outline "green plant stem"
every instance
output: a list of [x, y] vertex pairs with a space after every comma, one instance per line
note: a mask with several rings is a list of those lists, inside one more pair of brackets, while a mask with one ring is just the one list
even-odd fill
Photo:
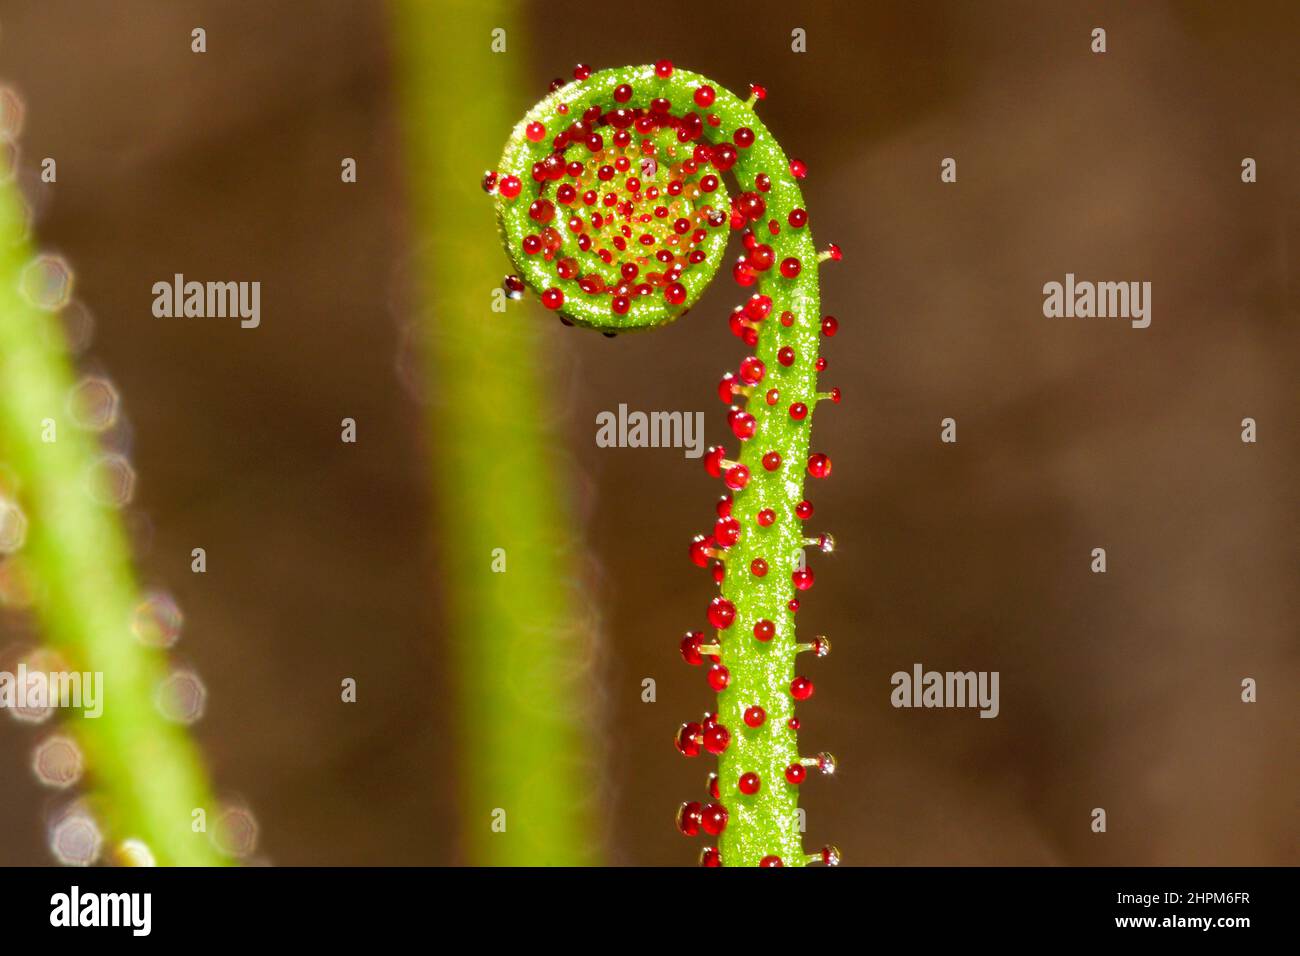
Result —
[[[506, 95], [518, 85], [521, 30], [510, 30], [508, 52], [491, 52], [491, 31], [516, 23], [514, 3], [403, 1], [396, 4], [395, 28], [409, 191], [413, 202], [427, 371], [435, 399], [429, 418], [440, 546], [440, 583], [454, 654], [464, 851], [470, 863], [493, 865], [580, 865], [598, 862], [599, 842], [592, 824], [585, 715], [590, 695], [580, 685], [585, 662], [568, 586], [577, 552], [568, 530], [573, 526], [550, 453], [555, 440], [540, 423], [549, 419], [538, 364], [541, 347], [537, 327], [513, 305], [504, 315], [490, 309], [502, 276], [484, 252], [495, 241], [479, 182], [497, 149], [499, 129], [512, 112]], [[493, 573], [494, 549], [503, 549], [504, 573]], [[491, 828], [496, 810], [505, 811], [505, 833]]]
[[[697, 112], [714, 114], [719, 122], [701, 128], [708, 143], [730, 143], [738, 127], [752, 129], [753, 144], [741, 149], [731, 173], [743, 190], [758, 192], [767, 207], [754, 231], [773, 248], [775, 264], [792, 257], [803, 265], [797, 277], [785, 278], [776, 265], [760, 273], [754, 293], [771, 298], [770, 315], [761, 323], [755, 353], [767, 368], [764, 379], [749, 390], [745, 408], [756, 420], [755, 434], [744, 443], [739, 459], [752, 476], [748, 486], [734, 492], [732, 514], [743, 527], [739, 541], [725, 553], [726, 575], [721, 594], [736, 607], [735, 621], [716, 635], [731, 682], [718, 696], [718, 720], [731, 731], [731, 744], [720, 757], [720, 799], [730, 814], [719, 843], [723, 865], [753, 866], [772, 855], [788, 866], [807, 863], [796, 821], [799, 788], [786, 782], [785, 769], [801, 760], [795, 732], [788, 723], [795, 709], [791, 691], [799, 649], [790, 602], [796, 593], [791, 570], [805, 547], [805, 531], [794, 510], [803, 499], [813, 413], [818, 403], [817, 364], [821, 324], [817, 255], [809, 227], [788, 225], [790, 210], [804, 208], [802, 195], [785, 153], [748, 103], [699, 75], [678, 68], [662, 79], [648, 65], [604, 70], [559, 89], [540, 102], [514, 127], [497, 173], [519, 177], [523, 191], [514, 199], [497, 192], [498, 225], [517, 270], [536, 291], [559, 290], [564, 297], [560, 312], [579, 325], [621, 333], [669, 322], [696, 302], [717, 271], [728, 230], [722, 225], [703, 240], [706, 260], [680, 277], [686, 299], [673, 308], [658, 289], [635, 299], [624, 315], [614, 313], [609, 294], [590, 294], [578, 284], [582, 276], [599, 275], [611, 289], [619, 283], [620, 257], [606, 263], [562, 231], [564, 246], [552, 257], [525, 251], [524, 238], [543, 231], [529, 211], [535, 198], [557, 198], [552, 183], [537, 187], [530, 172], [553, 151], [553, 137], [594, 105], [605, 115], [614, 108], [651, 110], [654, 99], [668, 99], [676, 116], [697, 108], [692, 97], [702, 85], [714, 88], [716, 101]], [[691, 156], [692, 145], [678, 146], [673, 136], [654, 131], [635, 138], [649, 138], [661, 164], [640, 185], [665, 186], [665, 169]], [[726, 192], [721, 186], [713, 193], [681, 193], [692, 215], [709, 206], [731, 212]], [[758, 793], [744, 796], [736, 786], [741, 774], [756, 772], [763, 783]], [[764, 708], [768, 718], [759, 728], [747, 728], [741, 715], [754, 703]], [[775, 624], [775, 637], [766, 643], [755, 639], [753, 628], [762, 619]], [[559, 278], [555, 263], [564, 256], [577, 263], [577, 277]], [[796, 422], [788, 411], [795, 401], [807, 404], [808, 417]], [[761, 458], [772, 450], [780, 454], [780, 467], [768, 472]], [[587, 146], [577, 143], [565, 158], [588, 162]], [[751, 574], [751, 563], [759, 557], [771, 567], [766, 577]], [[540, 123], [548, 131], [534, 143], [526, 134], [530, 123]], [[760, 526], [755, 515], [771, 508], [777, 517], [769, 527]], [[794, 353], [788, 366], [778, 361], [778, 352], [788, 346]], [[628, 97], [616, 103], [613, 94], [617, 86], [631, 87]], [[771, 405], [763, 397], [771, 388], [779, 389], [779, 399]], [[755, 185], [760, 173], [771, 183], [765, 191]], [[561, 226], [573, 212], [564, 208], [557, 218]], [[793, 319], [788, 327], [779, 317], [788, 311]], [[770, 220], [780, 227], [774, 236], [766, 226]], [[601, 192], [620, 185], [612, 180]], [[584, 215], [581, 202], [571, 208]]]
[[[58, 316], [35, 308], [19, 293], [19, 275], [32, 256], [24, 237], [22, 208], [13, 184], [0, 185], [0, 453], [21, 482], [21, 503], [29, 520], [29, 534], [21, 556], [34, 584], [35, 605], [48, 644], [76, 671], [103, 672], [103, 714], [97, 720], [76, 714], [67, 720], [82, 749], [107, 833], [114, 839], [136, 838], [145, 842], [159, 864], [208, 865], [222, 862], [204, 834], [191, 832], [192, 809], [216, 810], [199, 756], [185, 730], [163, 718], [155, 706], [155, 691], [167, 672], [164, 654], [141, 645], [132, 635], [131, 618], [138, 601], [128, 548], [114, 509], [95, 502], [87, 490], [89, 472], [98, 452], [94, 441], [71, 425], [64, 412], [74, 378], [58, 329]], [[44, 419], [55, 420], [57, 441], [42, 441]]]

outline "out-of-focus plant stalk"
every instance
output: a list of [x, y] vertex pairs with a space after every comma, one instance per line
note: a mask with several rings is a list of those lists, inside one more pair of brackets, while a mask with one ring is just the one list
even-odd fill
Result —
[[[537, 317], [528, 306], [512, 304], [508, 313], [491, 311], [492, 292], [502, 283], [489, 200], [478, 183], [499, 152], [500, 129], [514, 116], [523, 33], [509, 29], [506, 52], [492, 52], [493, 30], [514, 24], [514, 4], [476, 1], [438, 3], [398, 0], [394, 20], [406, 154], [406, 174], [413, 210], [428, 381], [435, 394], [429, 421], [440, 551], [440, 582], [455, 656], [463, 846], [469, 863], [495, 865], [578, 865], [596, 863], [599, 843], [590, 813], [591, 778], [583, 769], [592, 747], [581, 719], [592, 696], [577, 684], [578, 642], [568, 581], [574, 576], [570, 518], [548, 450], [553, 441], [543, 426], [553, 384], [540, 380]], [[505, 572], [493, 573], [494, 548], [504, 550]]]
[[[155, 706], [155, 694], [166, 673], [164, 653], [141, 644], [133, 635], [130, 622], [139, 597], [132, 573], [129, 549], [114, 508], [98, 503], [88, 491], [89, 475], [99, 452], [94, 439], [72, 426], [65, 411], [74, 379], [56, 314], [35, 307], [20, 292], [20, 279], [32, 255], [25, 238], [25, 211], [12, 183], [0, 185], [0, 457], [19, 481], [19, 499], [28, 521], [27, 541], [18, 554], [31, 581], [35, 607], [48, 645], [73, 671], [102, 672], [103, 716], [91, 719], [72, 709], [65, 716], [84, 754], [88, 784], [108, 837], [115, 842], [130, 838], [142, 840], [160, 865], [208, 865], [223, 862], [204, 834], [191, 831], [192, 809], [201, 808], [211, 817], [216, 810], [196, 748], [182, 728], [166, 720]], [[46, 418], [55, 421], [54, 442], [42, 440]]]

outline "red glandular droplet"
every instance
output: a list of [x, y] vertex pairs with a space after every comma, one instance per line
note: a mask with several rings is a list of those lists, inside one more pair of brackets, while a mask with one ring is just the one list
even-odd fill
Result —
[[746, 412], [738, 411], [730, 418], [730, 427], [738, 439], [745, 440], [751, 438], [756, 430], [756, 419]]
[[753, 631], [755, 638], [762, 642], [766, 642], [771, 640], [775, 634], [775, 626], [773, 622], [769, 620], [764, 619], [757, 622], [754, 626]]
[[763, 468], [768, 471], [775, 471], [780, 465], [781, 461], [781, 457], [779, 453], [775, 451], [770, 451], [765, 453], [762, 459]]
[[753, 795], [757, 793], [761, 787], [761, 782], [757, 773], [751, 772], [747, 772], [740, 777], [738, 781], [738, 788], [742, 794], [749, 795]]
[[713, 478], [721, 477], [721, 463], [726, 456], [725, 448], [721, 446], [711, 446], [707, 451], [703, 458], [703, 463], [706, 470]]
[[706, 778], [706, 792], [715, 800], [719, 799], [719, 793], [718, 774], [714, 772], [710, 772]]
[[843, 257], [841, 247], [834, 243], [830, 243], [828, 246], [828, 252], [829, 258], [833, 261], [841, 261]]
[[761, 558], [755, 558], [751, 563], [751, 573], [757, 577], [765, 577], [769, 569], [766, 561]]
[[709, 670], [707, 674], [707, 679], [712, 689], [716, 692], [720, 692], [726, 689], [729, 683], [730, 677], [728, 669], [723, 664], [714, 664]]
[[802, 765], [796, 763], [787, 767], [785, 771], [785, 778], [791, 784], [796, 786], [802, 783], [806, 777], [806, 770]]
[[536, 143], [541, 141], [546, 135], [546, 130], [543, 124], [534, 121], [529, 123], [525, 128], [525, 136], [532, 142]]
[[801, 208], [793, 208], [790, 212], [787, 217], [788, 224], [794, 228], [802, 228], [807, 222], [808, 217], [806, 211]]
[[788, 257], [781, 262], [780, 269], [781, 275], [788, 279], [792, 279], [798, 276], [801, 271], [801, 263], [799, 259], [794, 257]]
[[766, 718], [766, 714], [763, 708], [757, 705], [752, 705], [745, 710], [743, 717], [745, 724], [752, 728], [756, 728], [762, 725]]
[[732, 502], [731, 495], [727, 494], [720, 497], [715, 506], [715, 511], [718, 517], [727, 517], [731, 515]]
[[[766, 201], [758, 193], [746, 191], [737, 196], [733, 203], [736, 209], [750, 222], [755, 222], [762, 218], [766, 210]], [[752, 241], [752, 235], [747, 235], [747, 241]], [[756, 244], [751, 248], [757, 248]]]
[[687, 633], [683, 638], [680, 645], [681, 655], [686, 662], [694, 667], [702, 664], [703, 657], [698, 649], [704, 635], [700, 632], [693, 631]]
[[755, 294], [744, 304], [743, 309], [746, 316], [754, 321], [759, 322], [767, 318], [772, 308], [772, 300], [769, 296], [762, 294]]
[[806, 177], [807, 173], [807, 165], [801, 160], [793, 158], [790, 162], [790, 171], [793, 176], [798, 179], [802, 179]]
[[702, 732], [700, 724], [693, 722], [688, 722], [681, 725], [676, 740], [677, 749], [685, 756], [690, 757], [698, 756], [700, 752], [700, 745], [699, 738]]
[[716, 724], [704, 731], [703, 738], [704, 748], [714, 755], [721, 754], [726, 750], [730, 740], [729, 731], [724, 727]]
[[767, 91], [764, 86], [755, 84], [750, 84], [750, 88], [751, 94], [756, 100], [761, 101], [765, 99], [767, 95]]
[[771, 526], [775, 522], [776, 516], [774, 509], [761, 509], [756, 515], [756, 519], [759, 525], [765, 527]]
[[560, 289], [553, 287], [544, 291], [542, 295], [542, 302], [545, 307], [552, 310], [560, 309], [564, 302], [564, 294]]
[[686, 301], [687, 293], [685, 286], [679, 282], [674, 282], [667, 286], [664, 291], [664, 299], [671, 305], [680, 305]]
[[759, 864], [760, 867], [765, 868], [778, 868], [783, 867], [783, 863], [780, 857], [774, 855], [770, 855], [762, 858]]
[[706, 567], [712, 555], [714, 540], [701, 534], [696, 536], [692, 539], [688, 548], [688, 553], [691, 561], [699, 567]]
[[747, 332], [752, 331], [751, 326], [747, 323], [741, 308], [737, 307], [731, 314], [728, 320], [729, 328], [733, 335], [739, 338], [745, 338]]
[[801, 402], [792, 403], [789, 410], [790, 417], [796, 421], [801, 421], [805, 419], [808, 413], [808, 409], [806, 404]]
[[801, 520], [806, 520], [811, 517], [814, 512], [813, 504], [809, 501], [803, 500], [796, 506], [795, 511], [797, 517]]
[[794, 585], [798, 590], [803, 591], [809, 590], [813, 586], [814, 580], [814, 575], [811, 569], [804, 568], [796, 570], [792, 572], [792, 578]]
[[714, 103], [716, 96], [714, 88], [707, 85], [702, 85], [695, 90], [694, 99], [696, 105], [702, 108], [706, 108], [710, 106]]
[[728, 819], [728, 812], [722, 804], [716, 803], [710, 803], [702, 808], [701, 815], [701, 825], [706, 833], [713, 836], [719, 835], [725, 829]]
[[755, 385], [761, 381], [765, 373], [765, 367], [763, 362], [755, 356], [747, 356], [740, 364], [740, 377], [746, 384]]
[[721, 855], [719, 851], [716, 847], [707, 847], [702, 850], [700, 855], [699, 866], [707, 868], [717, 868], [721, 867]]
[[739, 148], [748, 148], [753, 144], [755, 136], [752, 130], [747, 127], [739, 127], [733, 134], [732, 140]]
[[726, 172], [734, 166], [738, 158], [738, 153], [735, 147], [729, 143], [722, 143], [713, 146], [710, 153], [710, 159], [716, 169], [720, 172]]
[[827, 337], [834, 337], [838, 330], [839, 326], [837, 318], [832, 315], [827, 315], [822, 320], [821, 327], [823, 334]]
[[592, 70], [591, 66], [580, 63], [575, 66], [573, 73], [574, 80], [584, 81], [591, 76]]
[[673, 72], [673, 65], [671, 61], [667, 59], [661, 59], [655, 63], [654, 70], [657, 77], [662, 78], [667, 78], [671, 76]]
[[695, 801], [681, 803], [676, 816], [676, 824], [680, 832], [689, 837], [697, 836], [701, 829], [702, 807], [700, 803]]
[[831, 459], [823, 453], [817, 453], [810, 456], [807, 468], [809, 475], [815, 478], [825, 478], [829, 476], [832, 469]]
[[718, 395], [721, 401], [725, 404], [730, 404], [734, 399], [738, 385], [736, 376], [730, 372], [726, 372], [722, 377], [718, 386]]
[[727, 469], [724, 475], [724, 482], [732, 491], [740, 490], [746, 487], [750, 479], [750, 473], [748, 467], [742, 464], [737, 464]]
[[798, 700], [806, 700], [813, 695], [814, 689], [812, 681], [802, 676], [797, 676], [791, 683], [790, 688], [790, 692], [793, 697]]
[[708, 608], [707, 615], [709, 622], [716, 628], [720, 630], [730, 627], [734, 620], [736, 612], [735, 606], [728, 600], [720, 595], [712, 599]]
[[502, 196], [508, 199], [515, 199], [520, 193], [522, 188], [522, 184], [519, 178], [513, 175], [508, 175], [501, 180], [499, 190]]
[[714, 537], [718, 545], [723, 548], [728, 548], [734, 545], [739, 539], [741, 532], [741, 526], [738, 520], [728, 514], [728, 515], [718, 519], [715, 523]]
[[795, 351], [791, 346], [786, 346], [779, 349], [777, 357], [779, 363], [783, 366], [788, 367], [792, 365], [796, 356]]

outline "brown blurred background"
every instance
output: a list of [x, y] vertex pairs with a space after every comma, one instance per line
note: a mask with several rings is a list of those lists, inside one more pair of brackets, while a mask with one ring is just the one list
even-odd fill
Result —
[[[851, 864], [1296, 864], [1297, 832], [1297, 295], [1300, 17], [1291, 3], [999, 4], [654, 4], [617, 32], [586, 3], [547, 0], [511, 27], [511, 54], [525, 59], [519, 114], [580, 59], [600, 67], [667, 57], [733, 88], [765, 83], [764, 119], [789, 151], [811, 165], [805, 191], [817, 240], [841, 243], [848, 260], [824, 273], [824, 307], [843, 323], [824, 353], [846, 402], [818, 416], [816, 444], [835, 458], [813, 522], [838, 538], [800, 617], [807, 634], [828, 633], [836, 653], [813, 667], [819, 693], [803, 709], [805, 750], [834, 750], [842, 771], [804, 786], [809, 848], [835, 841]], [[426, 488], [421, 389], [412, 374], [405, 274], [410, 248], [385, 6], [375, 2], [29, 2], [0, 3], [0, 78], [25, 96], [24, 168], [55, 156], [58, 185], [28, 184], [40, 245], [68, 256], [97, 327], [81, 363], [113, 378], [129, 416], [142, 582], [173, 591], [187, 616], [179, 653], [199, 669], [211, 694], [197, 731], [221, 793], [245, 797], [260, 820], [263, 858], [282, 864], [457, 863], [447, 674]], [[679, 633], [700, 623], [710, 586], [685, 560], [686, 540], [709, 523], [717, 487], [677, 450], [596, 449], [594, 415], [607, 408], [706, 410], [713, 440], [725, 430], [713, 383], [742, 354], [724, 321], [737, 289], [720, 281], [691, 316], [658, 334], [610, 340], [562, 328], [535, 306], [515, 306], [498, 321], [544, 322], [576, 501], [597, 579], [589, 611], [603, 650], [589, 689], [605, 703], [609, 794], [591, 831], [618, 864], [689, 864], [697, 847], [672, 833], [676, 802], [701, 796], [706, 761], [683, 762], [669, 743], [676, 724], [710, 706], [708, 686], [677, 657]], [[48, 863], [40, 822], [49, 798], [27, 769], [35, 731], [6, 719], [0, 728], [0, 864]], [[150, 285], [173, 275], [262, 281], [262, 327], [152, 318]], [[1001, 671], [1001, 714], [891, 709], [889, 675], [912, 666]], [[1088, 280], [1151, 280], [1153, 323], [1043, 318], [1041, 286], [1069, 272]], [[8, 618], [0, 645], [31, 639], [21, 619]], [[358, 678], [360, 703], [338, 703], [341, 676]], [[358, 185], [339, 184], [340, 157], [358, 159]], [[339, 444], [341, 417], [359, 421], [359, 445]], [[189, 573], [190, 548], [207, 548], [209, 573]], [[1109, 573], [1089, 573], [1091, 548], [1107, 548]], [[1109, 833], [1089, 832], [1091, 808], [1107, 808]], [[1109, 53], [1089, 52], [1092, 27], [1107, 28]], [[940, 444], [939, 421], [957, 419], [959, 443]], [[958, 183], [940, 184], [939, 161], [957, 158]], [[189, 52], [192, 27], [208, 30], [208, 54]], [[1244, 416], [1259, 421], [1259, 444], [1239, 441]], [[1239, 702], [1242, 677], [1258, 681], [1259, 703]], [[1258, 160], [1259, 183], [1240, 182], [1244, 156]], [[807, 29], [808, 53], [790, 53], [792, 28]], [[639, 700], [645, 676], [657, 679], [658, 703]]]

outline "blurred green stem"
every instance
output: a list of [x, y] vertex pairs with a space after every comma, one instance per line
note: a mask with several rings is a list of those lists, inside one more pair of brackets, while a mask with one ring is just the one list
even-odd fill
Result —
[[583, 661], [573, 618], [571, 522], [548, 451], [555, 445], [543, 427], [551, 385], [540, 381], [538, 324], [521, 304], [504, 313], [491, 311], [492, 296], [502, 280], [490, 251], [499, 242], [479, 180], [497, 157], [500, 129], [510, 124], [520, 84], [518, 31], [508, 32], [506, 52], [492, 52], [493, 30], [515, 23], [513, 3], [398, 1], [394, 15], [409, 190], [413, 206], [428, 378], [436, 394], [429, 420], [440, 547], [440, 582], [455, 658], [464, 849], [470, 863], [497, 865], [579, 865], [597, 862], [598, 841], [589, 817], [590, 782], [583, 769], [590, 746], [581, 717], [591, 696], [576, 684]]
[[[24, 209], [12, 183], [0, 185], [0, 457], [16, 474], [29, 527], [26, 545], [19, 553], [33, 582], [35, 606], [49, 646], [75, 671], [103, 672], [103, 714], [95, 720], [70, 710], [67, 722], [83, 749], [88, 775], [106, 832], [115, 841], [133, 837], [145, 841], [158, 864], [201, 865], [222, 862], [203, 834], [191, 831], [191, 810], [202, 807], [212, 817], [215, 809], [197, 751], [182, 728], [165, 720], [155, 706], [155, 693], [167, 670], [164, 653], [141, 645], [132, 635], [131, 618], [138, 601], [128, 548], [114, 508], [97, 503], [88, 492], [89, 475], [99, 452], [93, 439], [75, 428], [64, 412], [74, 376], [64, 348], [57, 314], [36, 308], [19, 292], [21, 277], [32, 256], [25, 238]], [[56, 441], [43, 441], [43, 421], [54, 420]]]

